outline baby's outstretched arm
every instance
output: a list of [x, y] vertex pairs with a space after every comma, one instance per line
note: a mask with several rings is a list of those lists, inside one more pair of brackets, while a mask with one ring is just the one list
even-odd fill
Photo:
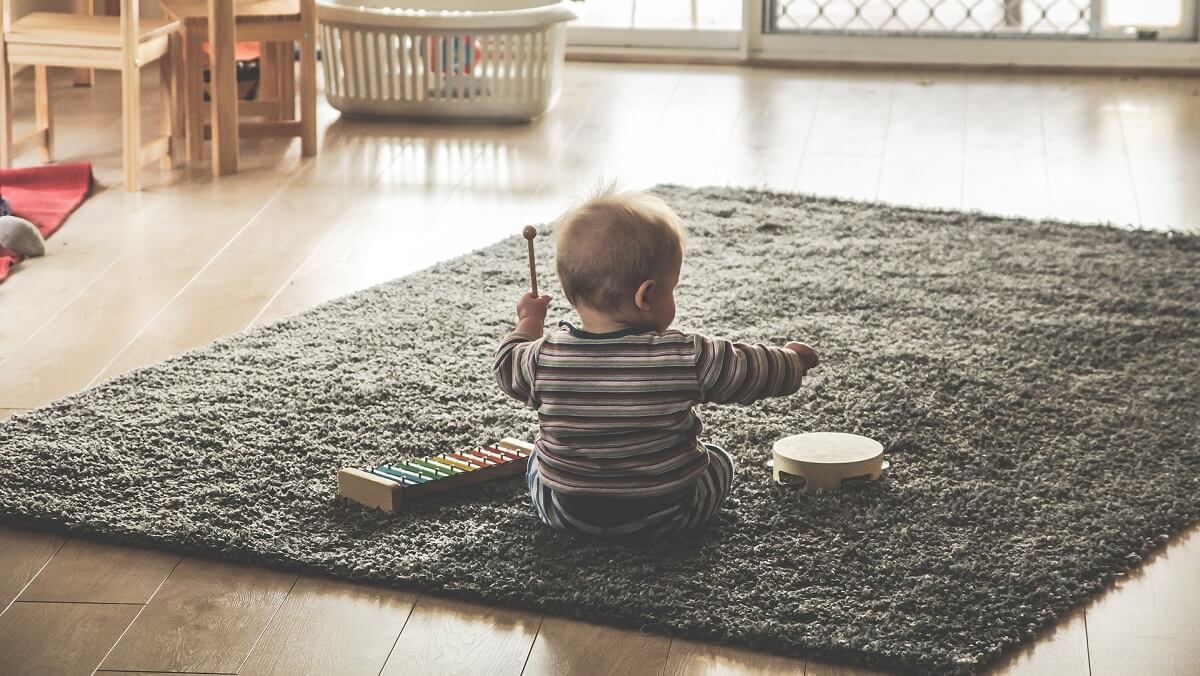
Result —
[[807, 371], [817, 365], [818, 357], [814, 349], [802, 343], [790, 342], [784, 347], [745, 344], [695, 335], [697, 377], [703, 402], [748, 404], [763, 398], [790, 395], [798, 390]]
[[792, 341], [787, 343], [784, 347], [796, 352], [804, 363], [806, 372], [814, 368], [818, 365], [819, 361], [818, 353], [810, 346], [804, 343], [796, 341]]

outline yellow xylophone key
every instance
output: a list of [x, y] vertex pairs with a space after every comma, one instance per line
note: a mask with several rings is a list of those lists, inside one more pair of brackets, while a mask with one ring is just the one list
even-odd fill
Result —
[[443, 455], [441, 456], [436, 456], [434, 459], [440, 462], [465, 471], [473, 471], [478, 468], [467, 463]]
[[437, 467], [439, 471], [443, 471], [452, 475], [460, 474], [466, 471], [448, 464], [443, 461], [442, 459], [435, 456], [433, 456], [423, 459], [428, 464]]

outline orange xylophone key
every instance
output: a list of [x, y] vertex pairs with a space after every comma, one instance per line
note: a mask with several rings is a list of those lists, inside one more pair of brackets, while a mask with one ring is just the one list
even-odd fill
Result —
[[437, 462], [446, 464], [450, 466], [454, 467], [463, 471], [473, 471], [477, 469], [477, 467], [468, 463], [452, 458], [450, 453], [432, 458]]

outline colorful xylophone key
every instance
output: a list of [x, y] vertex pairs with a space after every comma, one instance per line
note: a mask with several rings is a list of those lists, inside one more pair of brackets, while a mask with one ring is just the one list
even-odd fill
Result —
[[472, 449], [437, 454], [415, 459], [362, 468], [344, 468], [338, 472], [338, 489], [339, 495], [364, 505], [392, 512], [400, 511], [405, 503], [433, 494], [449, 491], [459, 487], [523, 473], [533, 449], [532, 445], [519, 440], [506, 438], [497, 443], [482, 445]]

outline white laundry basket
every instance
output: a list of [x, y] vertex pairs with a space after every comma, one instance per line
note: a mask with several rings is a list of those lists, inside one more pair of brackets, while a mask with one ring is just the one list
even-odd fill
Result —
[[547, 111], [559, 95], [565, 48], [565, 22], [577, 16], [564, 0], [397, 0], [318, 0], [317, 9], [324, 67], [326, 96], [334, 107], [347, 114], [440, 118], [475, 118], [529, 120]]

